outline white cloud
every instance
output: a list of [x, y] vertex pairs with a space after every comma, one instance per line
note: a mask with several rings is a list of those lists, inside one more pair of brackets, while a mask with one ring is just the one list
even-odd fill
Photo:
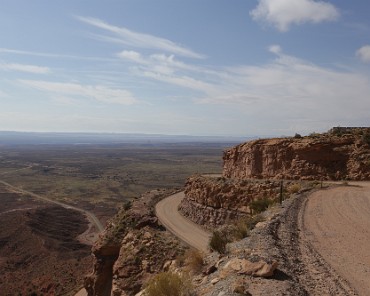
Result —
[[134, 96], [129, 91], [121, 89], [114, 89], [99, 85], [83, 85], [75, 83], [65, 83], [44, 81], [34, 80], [18, 80], [23, 84], [42, 91], [51, 92], [55, 98], [55, 94], [59, 95], [63, 95], [80, 96], [94, 99], [101, 102], [118, 104], [127, 105], [131, 105], [137, 102]]
[[146, 62], [140, 53], [133, 51], [126, 51], [126, 50], [117, 54], [118, 57], [122, 59], [124, 59], [141, 64], [145, 64]]
[[312, 23], [318, 23], [326, 21], [333, 21], [337, 19], [340, 14], [337, 8], [333, 5], [327, 2], [310, 0], [259, 0], [258, 6], [250, 12], [250, 14], [254, 20], [266, 22], [275, 26], [278, 30], [283, 32], [289, 30], [289, 27], [293, 24], [300, 24], [309, 22]]
[[115, 42], [119, 42], [131, 46], [141, 48], [158, 49], [175, 54], [182, 56], [199, 59], [204, 58], [204, 56], [189, 49], [179, 45], [167, 39], [158, 37], [152, 35], [136, 32], [123, 27], [119, 27], [111, 25], [99, 19], [88, 17], [76, 16], [77, 19], [83, 22], [93, 26], [107, 31], [114, 34], [117, 38], [112, 38], [108, 36], [103, 36], [103, 40]]
[[356, 52], [356, 54], [361, 60], [365, 62], [370, 63], [370, 45], [366, 45], [362, 47]]
[[273, 45], [269, 47], [269, 50], [271, 53], [278, 54], [282, 53], [282, 48], [278, 45]]
[[4, 70], [15, 71], [30, 73], [39, 74], [46, 74], [50, 73], [50, 69], [47, 67], [43, 67], [39, 66], [22, 64], [10, 63], [1, 63], [0, 65], [0, 69]]
[[[238, 67], [212, 69], [183, 63], [172, 56], [158, 55], [145, 56], [129, 53], [123, 55], [134, 62], [141, 61], [132, 74], [192, 90], [193, 102], [203, 104], [224, 105], [246, 113], [248, 117], [271, 123], [272, 119], [289, 121], [304, 125], [309, 121], [312, 127], [314, 122], [318, 125], [330, 121], [337, 125], [345, 119], [357, 120], [357, 118], [366, 118], [370, 108], [370, 79], [365, 75], [347, 70], [330, 69], [322, 67], [296, 57], [285, 54], [279, 45], [272, 45], [267, 49], [276, 55], [275, 59], [270, 63], [259, 66], [251, 66], [247, 65]], [[316, 129], [316, 124], [314, 128], [307, 127], [312, 130]]]

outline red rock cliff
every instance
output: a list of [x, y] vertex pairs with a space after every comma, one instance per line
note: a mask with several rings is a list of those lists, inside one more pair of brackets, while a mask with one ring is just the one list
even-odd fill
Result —
[[223, 161], [224, 159], [223, 176], [227, 178], [233, 178], [242, 179], [246, 178], [283, 179], [303, 179], [310, 180], [319, 179], [340, 180], [344, 179], [357, 180], [370, 180], [370, 144], [369, 138], [370, 132], [370, 128], [355, 129], [345, 134], [339, 134], [337, 131], [300, 138], [281, 138], [257, 140], [241, 144], [224, 152]]

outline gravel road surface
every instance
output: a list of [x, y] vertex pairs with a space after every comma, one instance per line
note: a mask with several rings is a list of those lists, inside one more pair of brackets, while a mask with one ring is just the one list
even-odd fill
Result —
[[360, 295], [370, 295], [370, 187], [369, 183], [360, 183], [361, 187], [350, 186], [346, 187], [340, 187], [316, 192], [310, 196], [306, 204], [303, 219], [303, 225], [306, 237], [313, 247], [332, 268]]
[[207, 232], [198, 225], [191, 221], [187, 219], [178, 212], [178, 207], [182, 199], [185, 197], [184, 192], [179, 192], [160, 201], [156, 206], [156, 214], [162, 224], [170, 231], [179, 238], [191, 246], [195, 248], [204, 252], [208, 252], [208, 244], [210, 237], [210, 233]]

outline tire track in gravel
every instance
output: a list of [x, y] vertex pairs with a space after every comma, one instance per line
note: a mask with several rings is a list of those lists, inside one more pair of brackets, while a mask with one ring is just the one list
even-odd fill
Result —
[[[287, 278], [295, 283], [288, 295], [334, 295], [339, 296], [358, 295], [355, 291], [343, 277], [339, 276], [335, 269], [330, 265], [316, 249], [312, 243], [310, 230], [305, 228], [304, 221], [307, 204], [311, 197], [307, 193], [303, 193], [287, 204], [284, 214], [278, 219], [270, 224], [269, 229], [269, 233], [273, 238], [275, 247], [278, 251], [278, 259], [281, 264], [280, 268]], [[325, 192], [330, 190], [322, 190], [318, 192]]]
[[367, 296], [370, 290], [370, 188], [367, 183], [362, 183], [362, 187], [339, 187], [313, 193], [307, 201], [305, 205], [303, 216], [303, 223], [305, 238], [322, 257], [335, 271], [339, 276], [343, 278], [355, 289], [357, 294]]

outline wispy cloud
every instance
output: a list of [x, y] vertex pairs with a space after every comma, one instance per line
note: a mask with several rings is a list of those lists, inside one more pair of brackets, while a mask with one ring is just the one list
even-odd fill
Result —
[[143, 33], [136, 32], [128, 29], [124, 27], [120, 27], [109, 24], [99, 19], [89, 17], [75, 16], [80, 21], [113, 34], [115, 37], [103, 36], [105, 40], [113, 42], [119, 42], [133, 47], [151, 49], [161, 50], [182, 56], [193, 58], [201, 59], [205, 57], [205, 56], [185, 47], [177, 44], [167, 39]]
[[61, 59], [81, 60], [96, 61], [114, 61], [114, 59], [109, 58], [93, 57], [85, 56], [73, 55], [59, 54], [40, 52], [28, 51], [15, 49], [5, 48], [0, 48], [0, 53], [11, 54], [19, 55], [32, 56]]
[[215, 87], [215, 96], [209, 95], [202, 101], [207, 103], [226, 104], [236, 104], [249, 115], [259, 114], [259, 119], [271, 122], [275, 117], [278, 121], [284, 118], [298, 124], [308, 120], [321, 123], [325, 122], [338, 123], [348, 120], [352, 122], [365, 119], [370, 111], [370, 77], [360, 73], [331, 69], [319, 66], [298, 58], [284, 54], [280, 48], [275, 60], [268, 64], [260, 66], [244, 66], [228, 69], [229, 78]]
[[[197, 78], [197, 76], [202, 76], [207, 75], [212, 81], [211, 77], [217, 77], [221, 75], [220, 72], [211, 70], [204, 67], [188, 64], [176, 59], [174, 55], [156, 54], [146, 56], [134, 51], [122, 51], [117, 55], [120, 59], [132, 62], [137, 66], [132, 68], [134, 74], [159, 81], [203, 92], [209, 92], [213, 87], [212, 83], [203, 79]], [[219, 81], [219, 78], [215, 79]]]
[[122, 89], [115, 89], [109, 88], [105, 86], [99, 85], [85, 85], [74, 83], [68, 83], [54, 82], [35, 80], [18, 80], [23, 84], [39, 90], [49, 92], [55, 97], [55, 95], [62, 95], [82, 97], [91, 98], [102, 102], [109, 103], [126, 105], [130, 105], [134, 104], [138, 102], [132, 93], [126, 90]]
[[49, 68], [47, 67], [45, 67], [33, 65], [20, 64], [14, 63], [0, 63], [0, 68], [1, 70], [16, 71], [29, 73], [40, 74], [47, 74], [51, 72]]
[[292, 24], [313, 23], [320, 23], [326, 21], [335, 21], [340, 15], [339, 10], [333, 5], [327, 2], [310, 0], [259, 0], [258, 6], [250, 12], [250, 14], [254, 20], [265, 22], [274, 26], [280, 31], [283, 32], [288, 30]]
[[370, 45], [366, 45], [357, 50], [356, 54], [363, 62], [370, 63]]
[[[284, 53], [282, 48], [278, 45], [272, 45], [267, 49], [276, 56], [272, 62], [259, 66], [246, 65], [237, 67], [212, 69], [184, 63], [171, 56], [160, 55], [144, 56], [135, 52], [122, 52], [119, 57], [138, 65], [134, 69], [133, 74], [195, 91], [193, 98], [194, 103], [235, 106], [240, 110], [254, 116], [258, 114], [266, 120], [280, 114], [287, 119], [294, 117], [297, 122], [310, 119], [322, 122], [332, 117], [339, 122], [355, 113], [358, 117], [364, 117], [366, 112], [370, 111], [370, 88], [369, 77], [349, 70], [342, 70], [326, 68]], [[354, 105], [348, 98], [353, 98], [359, 103]]]

